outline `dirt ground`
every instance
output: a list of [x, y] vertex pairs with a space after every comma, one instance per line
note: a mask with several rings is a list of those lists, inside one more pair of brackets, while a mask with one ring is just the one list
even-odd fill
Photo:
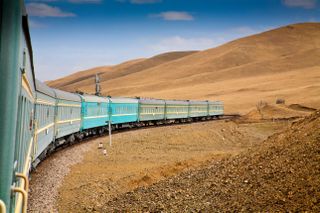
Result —
[[282, 132], [274, 134], [261, 144], [244, 151], [235, 156], [228, 156], [220, 160], [212, 160], [196, 170], [184, 172], [179, 175], [167, 179], [147, 187], [140, 187], [135, 190], [116, 197], [112, 200], [105, 203], [101, 212], [198, 212], [320, 212], [320, 110], [304, 119], [293, 123], [289, 128]]
[[[85, 154], [82, 162], [72, 166], [70, 171], [62, 181], [56, 205], [59, 212], [75, 212], [102, 211], [105, 203], [124, 193], [131, 191], [140, 186], [146, 186], [198, 167], [204, 163], [214, 159], [217, 160], [227, 156], [237, 154], [245, 149], [259, 145], [262, 141], [275, 132], [280, 130], [287, 126], [287, 122], [244, 124], [236, 124], [233, 122], [217, 121], [143, 129], [117, 134], [113, 136], [113, 145], [109, 148], [108, 141], [108, 137], [104, 137], [96, 139], [90, 142], [92, 145]], [[99, 142], [103, 142], [107, 150], [108, 155], [104, 156], [101, 149], [97, 149]]]

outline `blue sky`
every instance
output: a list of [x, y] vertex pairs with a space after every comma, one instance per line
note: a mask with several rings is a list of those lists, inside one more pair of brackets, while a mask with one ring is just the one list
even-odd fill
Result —
[[144, 57], [150, 57], [157, 54], [170, 51], [193, 50], [202, 50], [217, 46], [234, 39], [292, 23], [320, 21], [320, 3], [315, 0], [26, 0], [26, 6], [28, 11], [34, 52], [34, 60], [37, 78], [41, 80], [50, 80], [70, 74], [74, 72], [98, 66], [118, 64], [127, 60]]

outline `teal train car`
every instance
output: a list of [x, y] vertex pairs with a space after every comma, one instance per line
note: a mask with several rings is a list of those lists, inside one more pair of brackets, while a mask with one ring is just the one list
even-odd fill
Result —
[[169, 100], [167, 100], [165, 101], [166, 105], [166, 119], [184, 119], [188, 118], [189, 114], [189, 102], [187, 101]]
[[55, 127], [55, 137], [59, 139], [59, 143], [64, 143], [65, 140], [71, 141], [71, 142], [75, 140], [73, 134], [80, 131], [81, 123], [81, 99], [79, 95], [55, 89], [54, 90], [56, 97], [56, 104]]
[[35, 84], [34, 69], [32, 57], [32, 50], [30, 37], [27, 16], [21, 1], [0, 1], [0, 18], [1, 22], [0, 27], [0, 77], [1, 81], [0, 88], [0, 147], [0, 212], [12, 212], [15, 210], [18, 212], [26, 212], [27, 204], [27, 191], [28, 193], [27, 182], [32, 160], [34, 137], [34, 116], [35, 98], [36, 94], [35, 89]]
[[139, 99], [139, 121], [147, 121], [160, 120], [164, 120], [165, 118], [165, 102], [164, 100], [150, 99]]
[[95, 128], [104, 126], [108, 124], [109, 120], [109, 102], [108, 98], [95, 96], [91, 95], [81, 95], [82, 102], [81, 105], [81, 109], [82, 123], [81, 128], [82, 132], [83, 130]]
[[110, 110], [111, 118], [111, 123], [120, 126], [117, 124], [122, 124], [121, 127], [124, 123], [128, 123], [129, 126], [131, 124], [129, 123], [134, 123], [138, 121], [138, 110], [139, 104], [138, 99], [130, 98], [109, 97]]
[[[35, 118], [35, 127], [34, 150], [34, 159], [39, 158], [42, 153], [45, 157], [45, 151], [48, 146], [54, 141], [55, 137], [54, 132], [55, 126], [55, 114], [56, 102], [54, 90], [49, 87], [40, 81], [36, 80], [36, 95]], [[33, 165], [35, 166], [40, 160], [36, 160]]]
[[219, 101], [208, 101], [208, 115], [211, 116], [216, 116], [223, 115], [224, 113], [224, 106], [223, 102]]
[[203, 117], [208, 116], [208, 102], [206, 101], [189, 101], [189, 116], [190, 118], [199, 117]]

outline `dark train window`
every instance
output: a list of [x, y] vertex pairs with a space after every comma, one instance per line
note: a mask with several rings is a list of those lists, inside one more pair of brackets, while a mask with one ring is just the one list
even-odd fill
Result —
[[30, 114], [29, 128], [30, 130], [31, 131], [33, 127], [33, 109]]
[[47, 110], [47, 118], [49, 118], [50, 112], [49, 111], [49, 107]]

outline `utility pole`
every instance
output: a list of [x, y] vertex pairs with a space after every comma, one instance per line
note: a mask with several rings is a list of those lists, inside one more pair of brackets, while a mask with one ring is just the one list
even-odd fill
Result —
[[112, 129], [111, 125], [112, 119], [112, 108], [111, 104], [112, 104], [111, 98], [107, 98], [109, 99], [109, 104], [108, 102], [109, 106], [109, 111], [108, 109], [109, 113], [108, 116], [109, 120], [108, 124], [109, 134], [109, 146], [112, 146]]
[[96, 89], [95, 95], [97, 96], [101, 96], [101, 92], [100, 79], [98, 74], [96, 74], [95, 77], [95, 83], [96, 87], [95, 91]]

